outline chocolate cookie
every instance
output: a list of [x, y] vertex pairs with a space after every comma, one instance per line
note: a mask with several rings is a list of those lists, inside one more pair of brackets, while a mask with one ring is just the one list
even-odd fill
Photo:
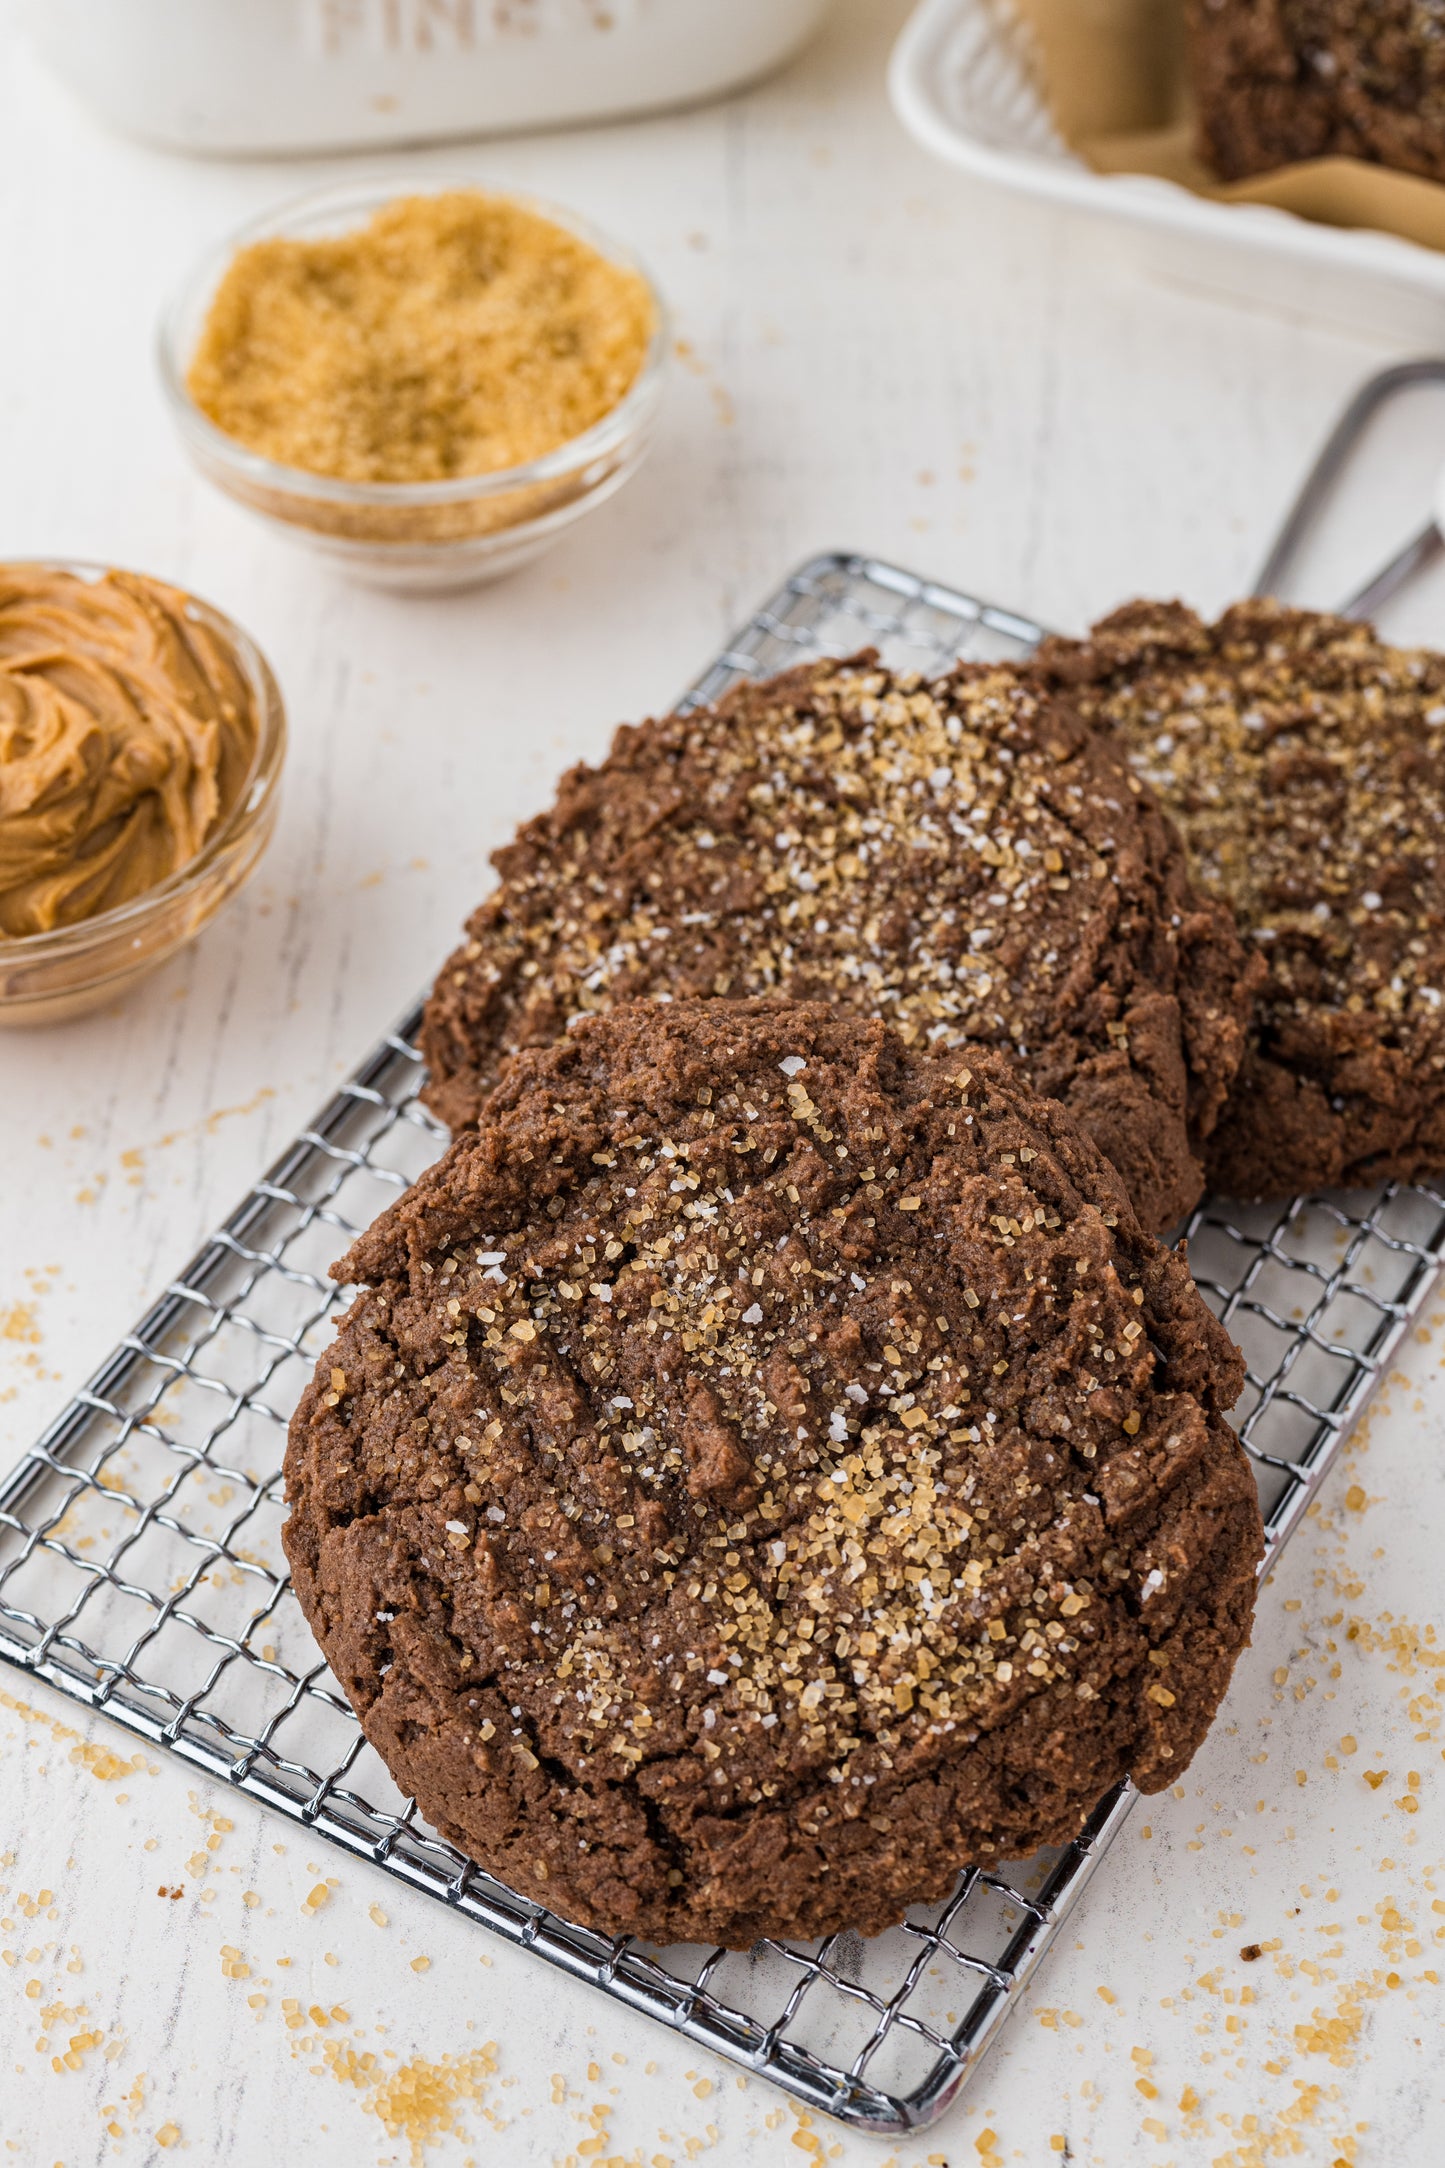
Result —
[[1013, 1054], [1038, 1090], [1064, 1101], [1119, 1169], [1143, 1222], [1162, 1231], [1194, 1203], [1203, 1188], [1198, 1147], [1213, 1125], [1240, 1057], [1251, 989], [1250, 964], [1225, 910], [1191, 891], [1178, 837], [1110, 742], [1008, 670], [965, 669], [937, 684], [891, 674], [869, 654], [741, 687], [717, 708], [622, 730], [601, 768], [577, 767], [564, 778], [556, 804], [494, 858], [502, 883], [470, 919], [467, 940], [440, 972], [421, 1034], [433, 1081], [428, 1104], [454, 1129], [476, 1118], [506, 1053], [553, 1041], [573, 1016], [640, 996], [829, 999], [882, 1015], [915, 1047], [991, 1042]]
[[1242, 1363], [1177, 1258], [1142, 1233], [1115, 1172], [1057, 1104], [1040, 1099], [998, 1055], [925, 1056], [874, 1022], [824, 1004], [627, 1005], [510, 1064], [483, 1116], [335, 1268], [365, 1285], [295, 1415], [287, 1459], [287, 1549], [302, 1605], [370, 1740], [437, 1827], [491, 1871], [538, 1901], [604, 1931], [749, 1946], [761, 1935], [878, 1930], [947, 1891], [958, 1869], [1068, 1838], [1126, 1771], [1147, 1791], [1177, 1780], [1204, 1735], [1249, 1629], [1262, 1532], [1250, 1466], [1222, 1414], [1241, 1386]]
[[1445, 180], [1445, 19], [1438, 0], [1187, 0], [1189, 48], [1203, 157], [1223, 179], [1236, 179], [1304, 160], [1347, 155], [1437, 180]]
[[1040, 660], [1051, 682], [1075, 693], [1088, 716], [1114, 724], [1184, 832], [1198, 883], [1228, 903], [1270, 970], [1232, 1099], [1205, 1147], [1211, 1187], [1246, 1199], [1436, 1175], [1445, 1170], [1445, 656], [1382, 646], [1367, 625], [1256, 601], [1235, 607], [1211, 628], [1179, 604], [1134, 603], [1103, 622], [1086, 643], [1049, 642]]

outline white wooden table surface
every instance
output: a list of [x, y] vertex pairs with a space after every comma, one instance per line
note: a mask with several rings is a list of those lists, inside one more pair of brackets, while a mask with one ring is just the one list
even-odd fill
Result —
[[[1141, 588], [1218, 606], [1243, 589], [1305, 459], [1350, 388], [1391, 354], [1388, 343], [1147, 285], [1064, 218], [970, 191], [901, 137], [881, 89], [896, 0], [842, 0], [830, 30], [787, 75], [737, 101], [673, 119], [436, 153], [425, 162], [535, 187], [635, 241], [673, 297], [685, 349], [654, 458], [631, 489], [540, 566], [495, 589], [428, 602], [352, 589], [262, 532], [190, 476], [160, 410], [150, 349], [159, 303], [201, 245], [278, 197], [345, 168], [191, 165], [106, 137], [0, 33], [0, 552], [105, 558], [181, 581], [236, 614], [270, 651], [294, 731], [281, 831], [249, 894], [191, 951], [114, 1012], [0, 1044], [0, 1461], [8, 1465], [259, 1169], [422, 983], [486, 880], [485, 855], [618, 720], [666, 704], [795, 561], [826, 545], [864, 546], [1072, 628]], [[1262, 1600], [1256, 1638], [1211, 1741], [1175, 1793], [1143, 1804], [967, 2101], [931, 2134], [895, 2147], [850, 2136], [538, 1965], [150, 1754], [117, 1773], [134, 1742], [0, 1670], [0, 2161], [79, 2168], [92, 2161], [644, 2163], [723, 2162], [1212, 2164], [1425, 2162], [1443, 2127], [1445, 1902], [1439, 1554], [1445, 1511], [1440, 1337], [1424, 1331]], [[1366, 568], [1427, 487], [1420, 432], [1394, 431], [1314, 599]], [[1395, 620], [1425, 638], [1442, 623], [1438, 583]]]

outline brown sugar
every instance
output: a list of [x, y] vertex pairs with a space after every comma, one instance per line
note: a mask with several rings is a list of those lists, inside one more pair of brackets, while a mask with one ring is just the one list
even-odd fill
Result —
[[221, 279], [187, 375], [188, 390], [199, 407], [220, 430], [273, 461], [328, 477], [365, 483], [421, 483], [498, 472], [540, 457], [584, 433], [621, 402], [642, 368], [656, 322], [646, 280], [551, 220], [507, 198], [456, 190], [389, 201], [365, 225], [326, 238], [267, 238], [240, 250]]

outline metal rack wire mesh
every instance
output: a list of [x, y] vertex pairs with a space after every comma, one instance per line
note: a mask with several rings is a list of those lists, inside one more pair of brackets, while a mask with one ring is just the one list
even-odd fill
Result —
[[[441, 1136], [415, 1100], [422, 1075], [410, 1019], [384, 1040], [197, 1254], [0, 1488], [0, 1656], [479, 1923], [852, 2125], [890, 2133], [927, 2126], [956, 2098], [1130, 1809], [1128, 1786], [1106, 1799], [1077, 1843], [1018, 1865], [965, 1873], [951, 1898], [869, 1943], [846, 1933], [809, 1946], [767, 1942], [745, 1956], [704, 1948], [656, 1950], [587, 1933], [506, 1890], [433, 1835], [391, 1783], [316, 1650], [288, 1585], [280, 1543], [280, 1469], [286, 1422], [340, 1299], [324, 1267], [437, 1152]], [[1282, 1209], [1201, 1205], [1189, 1227], [1195, 1277], [1246, 1353], [1250, 1380], [1237, 1417], [1258, 1473], [1272, 1550], [1288, 1536], [1432, 1286], [1445, 1252], [1445, 1196], [1393, 1186], [1365, 1196], [1301, 1199]], [[694, 689], [693, 701], [806, 656], [878, 643], [892, 662], [931, 671], [961, 655], [1018, 657], [1039, 635], [1027, 620], [871, 560], [833, 555], [809, 563], [764, 607]]]

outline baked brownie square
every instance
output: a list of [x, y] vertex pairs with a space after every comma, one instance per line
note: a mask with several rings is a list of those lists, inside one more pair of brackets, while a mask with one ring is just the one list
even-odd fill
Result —
[[1187, 0], [1188, 39], [1203, 158], [1222, 179], [1237, 180], [1299, 161], [1341, 155], [1378, 163], [1429, 179], [1445, 181], [1445, 0]]

